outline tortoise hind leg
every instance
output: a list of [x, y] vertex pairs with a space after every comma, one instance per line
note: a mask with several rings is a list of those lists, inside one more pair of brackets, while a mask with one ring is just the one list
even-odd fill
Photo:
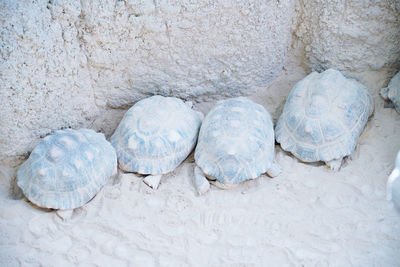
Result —
[[269, 170], [267, 170], [267, 174], [272, 178], [278, 176], [282, 171], [282, 170], [281, 166], [274, 161], [271, 166]]
[[198, 166], [195, 166], [194, 173], [194, 183], [197, 191], [199, 195], [201, 195], [208, 191], [210, 188], [210, 184], [209, 182], [202, 171]]
[[382, 88], [380, 92], [380, 96], [381, 95], [383, 99], [388, 100], [389, 100], [389, 92], [390, 88], [388, 87], [384, 87], [386, 88]]
[[143, 180], [144, 183], [153, 189], [157, 190], [156, 189], [158, 188], [162, 175], [147, 175]]
[[63, 221], [67, 221], [71, 219], [74, 211], [74, 209], [60, 209], [56, 210], [56, 212], [57, 216], [61, 218]]
[[339, 171], [341, 167], [343, 158], [339, 158], [341, 159], [336, 159], [326, 162], [325, 162], [328, 167], [330, 167], [331, 170], [335, 171]]

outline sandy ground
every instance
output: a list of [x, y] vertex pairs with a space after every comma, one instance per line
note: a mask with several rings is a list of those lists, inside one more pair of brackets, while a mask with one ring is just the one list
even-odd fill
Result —
[[[23, 196], [15, 185], [15, 169], [0, 168], [0, 266], [222, 266], [400, 266], [400, 216], [385, 199], [385, 185], [388, 176], [393, 167], [395, 155], [400, 148], [400, 115], [393, 109], [384, 107], [384, 102], [375, 94], [375, 112], [363, 133], [355, 152], [348, 158], [339, 173], [332, 172], [322, 164], [304, 164], [277, 147], [277, 161], [282, 165], [284, 172], [274, 179], [263, 176], [255, 180], [244, 183], [231, 190], [220, 190], [214, 187], [206, 195], [199, 197], [195, 192], [192, 180], [194, 164], [192, 155], [173, 172], [163, 177], [159, 189], [155, 191], [149, 188], [136, 175], [120, 173], [113, 178], [93, 200], [83, 207], [75, 210], [70, 221], [62, 221], [54, 212], [33, 207]], [[300, 71], [297, 75], [288, 77], [283, 74], [273, 86], [282, 87], [281, 93], [284, 98], [294, 83], [306, 74]], [[271, 102], [265, 92], [251, 98], [267, 107], [275, 118], [279, 113], [280, 101]], [[200, 105], [200, 110], [207, 111], [212, 103]]]

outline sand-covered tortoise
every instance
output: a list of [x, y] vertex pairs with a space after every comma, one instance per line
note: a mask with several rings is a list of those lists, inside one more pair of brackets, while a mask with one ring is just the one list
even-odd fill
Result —
[[138, 102], [127, 111], [110, 140], [116, 151], [120, 168], [125, 171], [148, 175], [143, 179], [146, 184], [155, 189], [158, 187], [162, 175], [172, 171], [183, 162], [193, 149], [196, 143], [198, 134], [203, 117], [201, 113], [192, 109], [188, 104], [179, 99], [174, 97], [152, 96]]
[[290, 152], [303, 162], [314, 162], [323, 161], [334, 170], [338, 170], [341, 166], [343, 158], [351, 154], [355, 149], [358, 139], [374, 109], [373, 100], [366, 87], [355, 80], [346, 78], [338, 71], [330, 69], [321, 73], [313, 72], [296, 84], [289, 95], [275, 130], [276, 139], [284, 150]]
[[38, 206], [60, 210], [69, 210], [80, 207], [93, 198], [106, 183], [111, 175], [117, 170], [117, 160], [115, 150], [105, 138], [103, 134], [87, 129], [81, 129], [77, 130], [69, 129], [56, 131], [52, 134], [47, 136], [34, 148], [27, 161], [22, 164], [17, 173], [17, 184], [22, 190], [24, 194], [30, 201]]
[[195, 185], [199, 194], [205, 193], [210, 188], [209, 180], [218, 187], [223, 188], [228, 188], [250, 179], [255, 179], [265, 172], [272, 177], [277, 176], [281, 171], [280, 167], [274, 160], [274, 147], [275, 143], [274, 138], [273, 123], [269, 114], [261, 105], [255, 103], [244, 97], [238, 97], [220, 101], [216, 105], [207, 115], [204, 120], [200, 130], [198, 141], [195, 151], [195, 161], [197, 165], [194, 172], [195, 181]]

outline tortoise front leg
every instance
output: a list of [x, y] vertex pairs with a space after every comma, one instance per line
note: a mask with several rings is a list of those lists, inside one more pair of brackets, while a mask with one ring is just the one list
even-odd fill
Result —
[[272, 178], [278, 176], [282, 171], [282, 169], [280, 165], [274, 161], [271, 166], [269, 170], [267, 170], [267, 174]]
[[339, 171], [341, 167], [343, 158], [339, 158], [341, 159], [336, 159], [326, 162], [325, 162], [328, 167], [330, 167], [331, 170], [335, 171]]
[[157, 190], [156, 189], [158, 188], [162, 175], [147, 175], [143, 180], [144, 183], [153, 189]]

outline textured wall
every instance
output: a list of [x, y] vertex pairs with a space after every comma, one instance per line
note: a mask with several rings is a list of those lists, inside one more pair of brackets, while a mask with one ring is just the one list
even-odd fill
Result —
[[0, 60], [1, 79], [0, 84], [0, 161], [8, 160], [15, 156], [22, 156], [33, 148], [40, 137], [60, 128], [90, 126], [98, 113], [108, 108], [126, 108], [139, 99], [151, 94], [174, 95], [184, 98], [196, 97], [200, 100], [215, 97], [249, 94], [259, 88], [269, 85], [282, 69], [288, 45], [291, 39], [290, 26], [295, 1], [258, 0], [180, 1], [141, 0], [121, 1], [22, 1], [2, 0], [0, 4], [0, 23], [2, 27], [0, 34], [1, 55]]
[[257, 0], [247, 1], [237, 0], [201, 1], [179, 0], [157, 1], [136, 1], [111, 2], [83, 1], [82, 10], [81, 32], [83, 43], [87, 53], [91, 74], [96, 88], [95, 93], [99, 103], [114, 107], [132, 104], [144, 95], [151, 94], [173, 95], [185, 98], [190, 97], [231, 96], [241, 94], [249, 94], [259, 87], [268, 86], [281, 70], [290, 38], [290, 23], [295, 1]]
[[10, 1], [0, 1], [0, 157], [0, 161], [11, 160], [14, 155], [20, 156], [31, 150], [38, 138], [56, 129], [64, 127], [76, 127], [83, 125], [95, 115], [96, 109], [92, 85], [86, 59], [77, 38], [77, 30], [75, 26], [80, 12], [75, 6], [62, 10], [60, 8], [48, 9], [46, 0], [33, 4], [28, 1]]
[[[310, 1], [302, 0], [254, 0], [248, 1], [230, 0], [162, 0], [90, 1], [86, 0], [56, 1], [28, 1], [0, 0], [0, 145], [0, 162], [14, 160], [15, 156], [22, 157], [31, 150], [41, 137], [57, 129], [68, 127], [89, 127], [105, 131], [108, 135], [114, 128], [120, 115], [115, 108], [127, 108], [139, 99], [152, 94], [173, 95], [183, 98], [194, 98], [199, 101], [215, 98], [237, 95], [248, 95], [258, 89], [265, 89], [278, 75], [284, 64], [287, 50], [292, 41], [291, 32], [296, 24], [294, 48], [304, 47], [300, 63], [319, 71], [329, 68], [335, 68], [362, 79], [381, 79], [382, 83], [389, 80], [391, 74], [400, 68], [400, 0], [371, 1], [323, 0]], [[275, 91], [265, 95], [283, 95], [278, 85], [267, 89]], [[98, 115], [106, 113], [118, 115], [107, 120], [99, 119]]]
[[305, 45], [305, 53], [308, 60], [308, 66], [314, 70], [321, 71], [330, 68], [334, 68], [349, 73], [354, 72], [377, 71], [386, 69], [390, 75], [400, 68], [400, 0], [364, 0], [360, 1], [338, 0], [320, 0], [314, 1], [300, 0], [300, 7], [301, 13], [299, 26], [296, 35]]

